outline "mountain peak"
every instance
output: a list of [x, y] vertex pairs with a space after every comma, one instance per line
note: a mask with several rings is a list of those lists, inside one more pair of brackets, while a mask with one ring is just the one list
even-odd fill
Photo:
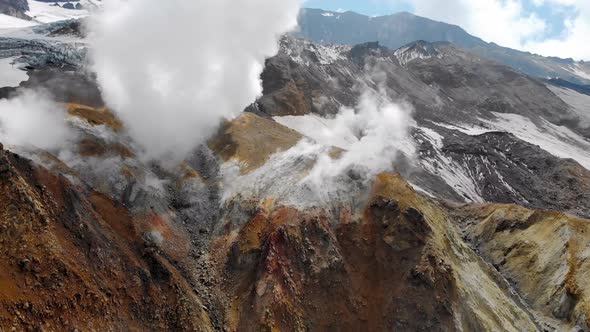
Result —
[[442, 57], [442, 53], [436, 48], [434, 44], [426, 41], [421, 40], [409, 44], [395, 51], [394, 54], [400, 63], [404, 65], [416, 59], [425, 59], [435, 57]]

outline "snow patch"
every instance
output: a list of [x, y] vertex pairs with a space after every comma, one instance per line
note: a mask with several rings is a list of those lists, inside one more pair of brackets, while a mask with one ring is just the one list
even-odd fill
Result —
[[494, 130], [484, 127], [465, 123], [455, 124], [450, 124], [434, 122], [431, 121], [434, 125], [448, 129], [458, 131], [466, 134], [472, 136], [480, 135]]
[[21, 19], [11, 16], [4, 14], [0, 14], [0, 29], [14, 29], [27, 27], [35, 25], [35, 23], [33, 22]]
[[[366, 88], [362, 93], [354, 108], [342, 107], [337, 115], [332, 118], [322, 118], [311, 115], [296, 117], [275, 117], [277, 121], [308, 136], [303, 139], [295, 146], [284, 152], [276, 154], [261, 167], [244, 176], [231, 177], [232, 167], [227, 167], [225, 179], [230, 179], [224, 186], [225, 198], [251, 190], [254, 197], [263, 198], [270, 195], [275, 199], [289, 202], [296, 198], [295, 202], [319, 206], [343, 200], [349, 200], [357, 195], [349, 195], [356, 190], [368, 188], [376, 175], [381, 172], [393, 170], [395, 162], [401, 155], [405, 155], [405, 160], [413, 162], [415, 152], [415, 145], [409, 134], [410, 126], [415, 123], [411, 118], [412, 107], [404, 103], [397, 104], [391, 101], [382, 90], [376, 91]], [[332, 146], [338, 146], [343, 150], [337, 150]], [[315, 137], [314, 141], [307, 137]]]
[[29, 6], [30, 10], [25, 13], [38, 23], [48, 23], [70, 19], [77, 19], [89, 16], [92, 9], [98, 8], [101, 4], [90, 0], [83, 0], [79, 2], [83, 7], [83, 9], [66, 9], [60, 6], [55, 6], [53, 2], [45, 3], [47, 2], [29, 1]]
[[[313, 114], [299, 116], [279, 116], [273, 117], [274, 120], [284, 126], [294, 130], [313, 140], [322, 146], [331, 147], [336, 147], [344, 150], [348, 150], [355, 144], [359, 143], [359, 138], [351, 131], [349, 127], [344, 126], [340, 123], [343, 119], [326, 118]], [[413, 140], [408, 135], [405, 138], [395, 143], [395, 148], [407, 156], [411, 156], [415, 153]]]
[[281, 42], [281, 51], [292, 58], [292, 60], [301, 65], [310, 67], [311, 61], [304, 51], [314, 53], [320, 65], [330, 65], [340, 60], [344, 60], [345, 58], [342, 54], [351, 48], [349, 46], [339, 45], [317, 45], [308, 41], [304, 40], [283, 39]]
[[[30, 10], [24, 13], [33, 19], [30, 21], [21, 19], [4, 14], [0, 14], [0, 30], [14, 30], [60, 21], [71, 19], [80, 19], [88, 16], [95, 10], [101, 8], [103, 2], [96, 0], [80, 0], [79, 2], [83, 7], [83, 9], [66, 9], [62, 7], [63, 3], [59, 6], [56, 6], [54, 2], [50, 2], [28, 1]], [[2, 31], [2, 35], [10, 32]]]
[[[491, 112], [496, 117], [493, 120], [481, 118], [477, 119], [482, 125], [459, 124], [455, 125], [436, 123], [433, 124], [449, 129], [456, 130], [469, 135], [473, 136], [495, 131], [511, 133], [520, 139], [531, 144], [539, 146], [542, 149], [559, 158], [573, 159], [589, 170], [590, 168], [590, 141], [566, 127], [553, 124], [542, 118], [537, 125], [528, 118], [517, 114]], [[580, 115], [590, 119], [590, 111], [587, 106], [590, 101], [590, 97], [583, 99], [588, 96], [578, 94], [581, 96], [573, 95], [573, 99], [578, 102], [578, 109], [577, 110]], [[570, 98], [574, 92], [570, 90], [569, 94]]]
[[432, 198], [435, 198], [436, 200], [436, 196], [431, 193], [425, 189], [414, 183], [410, 182], [408, 182], [412, 188], [416, 191], [426, 195]]
[[584, 127], [590, 127], [590, 96], [578, 92], [570, 89], [557, 87], [550, 85], [546, 86], [567, 104], [580, 116], [581, 120], [581, 125]]
[[481, 119], [481, 121], [485, 121], [491, 126], [495, 127], [497, 131], [505, 131], [513, 134], [522, 140], [532, 144], [537, 145], [544, 150], [560, 158], [569, 158], [575, 160], [587, 169], [590, 169], [590, 141], [577, 134], [566, 127], [556, 125], [542, 119], [539, 125], [534, 124], [530, 119], [516, 114], [494, 113], [496, 120], [487, 120]]
[[321, 15], [325, 17], [333, 17], [334, 15], [333, 13], [327, 12], [323, 12]]
[[422, 138], [430, 142], [434, 150], [434, 154], [421, 155], [420, 162], [422, 169], [429, 173], [439, 177], [445, 181], [456, 193], [470, 201], [475, 202], [484, 202], [476, 182], [477, 174], [466, 165], [461, 164], [446, 156], [442, 153], [443, 143], [443, 136], [430, 128], [422, 127], [415, 127], [421, 134]]
[[335, 119], [324, 118], [317, 115], [309, 114], [311, 115], [295, 116], [281, 116], [273, 117], [274, 120], [282, 125], [299, 132], [320, 144], [327, 146], [332, 146], [344, 149], [348, 148], [355, 142], [359, 140], [349, 131], [340, 132], [336, 133], [331, 129], [335, 127]]
[[435, 57], [440, 59], [443, 55], [433, 48], [432, 51], [429, 51], [424, 48], [420, 46], [412, 46], [410, 47], [404, 47], [399, 49], [394, 52], [394, 54], [398, 60], [403, 66], [417, 59], [427, 59]]
[[577, 76], [587, 80], [590, 80], [590, 73], [586, 72], [584, 69], [579, 66], [579, 64], [575, 64], [567, 67], [562, 67], [562, 68], [571, 73]]
[[28, 80], [28, 76], [26, 72], [19, 67], [23, 64], [16, 64], [15, 61], [16, 57], [0, 59], [0, 87], [18, 87], [22, 81]]

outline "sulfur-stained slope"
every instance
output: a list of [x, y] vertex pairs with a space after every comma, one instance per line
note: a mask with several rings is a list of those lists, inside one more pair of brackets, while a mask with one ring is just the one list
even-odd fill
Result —
[[224, 124], [220, 129], [219, 134], [209, 141], [209, 147], [225, 160], [232, 160], [243, 165], [242, 170], [245, 172], [258, 168], [264, 164], [272, 154], [286, 150], [296, 144], [303, 136], [294, 130], [285, 127], [271, 120], [266, 119], [249, 112], [245, 112], [232, 121]]
[[227, 218], [224, 230], [213, 242], [213, 251], [226, 282], [222, 285], [231, 300], [225, 314], [225, 327], [231, 331], [276, 330], [281, 331], [368, 330], [392, 330], [473, 331], [477, 330], [534, 331], [539, 330], [539, 324], [519, 301], [514, 299], [498, 274], [463, 242], [449, 215], [435, 203], [415, 193], [405, 181], [396, 175], [382, 174], [376, 179], [371, 197], [363, 211], [351, 211], [343, 205], [336, 216], [323, 209], [301, 210], [266, 200], [260, 204], [241, 202], [246, 222], [239, 228], [234, 218]]
[[590, 221], [555, 211], [535, 211], [512, 205], [485, 204], [465, 207], [460, 213], [466, 239], [506, 278], [511, 281], [515, 288], [537, 312], [549, 318], [565, 322], [575, 331], [587, 331], [590, 327], [590, 259]]
[[0, 330], [43, 330], [47, 331], [84, 330], [119, 331], [124, 330], [212, 330], [209, 318], [200, 301], [178, 271], [156, 248], [146, 245], [137, 231], [129, 213], [124, 207], [105, 196], [73, 185], [63, 176], [55, 175], [14, 154], [0, 149], [0, 326]]

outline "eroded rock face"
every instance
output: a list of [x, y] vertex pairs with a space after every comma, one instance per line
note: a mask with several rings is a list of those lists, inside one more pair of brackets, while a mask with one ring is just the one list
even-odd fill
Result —
[[122, 330], [126, 329], [151, 330], [212, 330], [212, 325], [200, 299], [162, 251], [148, 246], [140, 240], [136, 226], [127, 210], [118, 203], [99, 193], [74, 186], [62, 176], [55, 175], [10, 152], [3, 152], [0, 162], [0, 193], [0, 249], [2, 256], [0, 274], [0, 325], [9, 330], [35, 330], [40, 328], [53, 331], [78, 329], [85, 330]]
[[[225, 280], [221, 287], [228, 292], [229, 302], [225, 313], [227, 330], [262, 330], [271, 329], [301, 331], [312, 330], [428, 330], [453, 331], [460, 329], [475, 330], [537, 330], [537, 323], [496, 281], [497, 275], [468, 248], [462, 244], [458, 233], [449, 224], [448, 216], [441, 208], [419, 196], [398, 176], [382, 174], [376, 181], [371, 198], [361, 212], [342, 208], [336, 217], [321, 209], [303, 211], [269, 202], [261, 206], [251, 206], [244, 218], [248, 220], [241, 226], [229, 217], [221, 233], [213, 242], [214, 253]], [[477, 275], [478, 281], [470, 280], [470, 274]]]
[[459, 163], [467, 165], [468, 169], [476, 170], [482, 174], [476, 181], [478, 187], [482, 188], [481, 195], [485, 201], [503, 203], [514, 203], [534, 208], [559, 210], [585, 217], [590, 217], [590, 171], [573, 160], [556, 158], [538, 147], [522, 141], [509, 133], [494, 132], [475, 136], [457, 134], [447, 136], [443, 148], [445, 154]]
[[[228, 312], [229, 316], [238, 315], [234, 330], [249, 326], [253, 330], [273, 326], [281, 330], [319, 330], [332, 329], [355, 330], [359, 329], [384, 330], [400, 328], [410, 330], [429, 329], [452, 330], [453, 318], [454, 283], [451, 268], [428, 254], [424, 247], [431, 230], [425, 222], [414, 224], [421, 215], [415, 210], [401, 212], [393, 202], [380, 197], [367, 211], [367, 216], [362, 220], [341, 224], [322, 215], [310, 215], [281, 206], [267, 215], [263, 210], [245, 226], [231, 248], [227, 269], [230, 283], [240, 285], [234, 290], [238, 298], [236, 311]], [[262, 222], [267, 224], [257, 240], [252, 243], [250, 238]], [[255, 284], [243, 284], [252, 278]], [[352, 217], [343, 214], [342, 219]], [[423, 317], [418, 322], [414, 317]]]
[[535, 310], [548, 317], [565, 322], [575, 331], [587, 331], [590, 325], [590, 308], [588, 300], [589, 291], [587, 282], [589, 275], [588, 255], [590, 224], [588, 220], [581, 219], [564, 213], [548, 211], [533, 211], [518, 206], [489, 204], [470, 206], [463, 209], [460, 224], [464, 231], [465, 237], [500, 273], [513, 283], [515, 288], [531, 306]]

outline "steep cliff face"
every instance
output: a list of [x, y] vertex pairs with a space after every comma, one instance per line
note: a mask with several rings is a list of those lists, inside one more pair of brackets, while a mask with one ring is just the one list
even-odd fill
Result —
[[225, 236], [215, 241], [216, 252], [224, 257], [223, 273], [227, 276], [225, 287], [233, 298], [226, 314], [226, 327], [230, 330], [267, 330], [316, 331], [336, 329], [347, 330], [434, 330], [438, 331], [479, 330], [535, 331], [538, 324], [522, 305], [497, 281], [498, 276], [464, 244], [445, 213], [435, 204], [419, 196], [399, 176], [382, 174], [377, 179], [370, 199], [361, 211], [349, 211], [344, 206], [337, 217], [331, 217], [328, 211], [303, 211], [270, 203], [253, 209], [251, 217], [242, 228], [225, 227]]
[[513, 284], [515, 288], [532, 307], [541, 314], [567, 322], [577, 328], [573, 330], [587, 331], [590, 325], [590, 308], [588, 300], [588, 266], [589, 231], [590, 223], [586, 220], [562, 213], [551, 211], [533, 211], [517, 206], [492, 204], [469, 206], [463, 209], [463, 216], [459, 220], [466, 239], [504, 276]]
[[121, 204], [84, 186], [75, 186], [62, 176], [51, 172], [7, 151], [0, 151], [0, 196], [0, 244], [2, 255], [0, 274], [0, 327], [9, 330], [123, 330], [212, 330], [212, 325], [202, 303], [179, 271], [161, 251], [143, 240], [131, 215]]
[[[529, 294], [515, 292], [505, 274], [500, 273], [465, 242], [463, 232], [457, 225], [466, 215], [467, 207], [463, 209], [443, 204], [417, 193], [398, 175], [382, 174], [374, 180], [369, 197], [361, 198], [361, 205], [340, 204], [309, 209], [283, 204], [288, 198], [283, 195], [275, 196], [272, 191], [252, 196], [245, 192], [226, 200], [212, 240], [211, 253], [221, 279], [220, 292], [226, 294], [225, 327], [230, 330], [326, 330], [330, 329], [419, 330], [423, 329], [447, 331], [464, 330], [535, 331], [567, 328], [576, 325], [565, 319], [557, 318], [550, 312], [537, 312], [533, 303], [528, 302], [529, 297], [536, 297], [534, 288], [528, 289]], [[266, 154], [251, 149], [247, 154], [239, 154], [247, 166], [250, 159], [257, 160]], [[245, 138], [232, 135], [234, 144], [241, 144]], [[249, 131], [240, 119], [235, 125], [245, 132]], [[270, 184], [261, 182], [261, 188], [273, 188]], [[558, 262], [554, 261], [543, 262], [549, 266]], [[249, 113], [248, 118], [254, 119], [255, 115]]]

